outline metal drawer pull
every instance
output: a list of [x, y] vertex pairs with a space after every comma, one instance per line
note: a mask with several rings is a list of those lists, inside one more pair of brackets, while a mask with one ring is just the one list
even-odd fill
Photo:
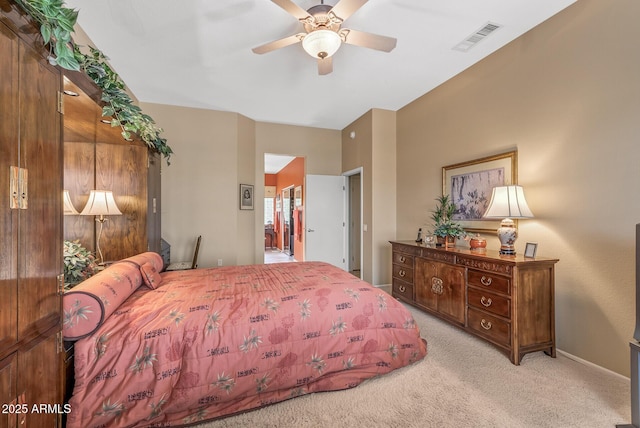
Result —
[[482, 284], [486, 286], [490, 286], [492, 282], [492, 278], [490, 277], [488, 277], [482, 276], [481, 281]]
[[485, 298], [485, 296], [482, 296], [481, 299], [481, 304], [486, 307], [487, 307], [491, 306], [492, 302], [492, 299], [490, 298]]
[[399, 290], [402, 294], [403, 293], [406, 291], [406, 287], [402, 285], [400, 287], [399, 285]]
[[403, 256], [400, 256], [399, 259], [400, 263], [404, 263], [406, 260], [407, 259]]
[[404, 277], [406, 276], [406, 272], [403, 270], [399, 270], [399, 275], [400, 277]]
[[492, 327], [492, 323], [490, 321], [488, 322], [484, 319], [482, 319], [480, 324], [482, 325], [480, 326], [486, 330], [490, 330]]

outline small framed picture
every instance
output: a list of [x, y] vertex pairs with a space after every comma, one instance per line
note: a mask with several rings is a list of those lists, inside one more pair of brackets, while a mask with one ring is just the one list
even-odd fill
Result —
[[297, 207], [301, 207], [302, 205], [302, 186], [297, 186], [296, 188], [295, 186], [294, 192], [295, 206]]
[[535, 256], [537, 249], [537, 243], [526, 243], [524, 255], [527, 258], [535, 258]]
[[240, 184], [240, 210], [254, 210], [254, 186], [246, 184]]

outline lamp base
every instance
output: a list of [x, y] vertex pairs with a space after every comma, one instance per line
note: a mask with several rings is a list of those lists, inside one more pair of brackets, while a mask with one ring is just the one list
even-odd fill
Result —
[[497, 232], [501, 245], [499, 253], [503, 255], [515, 255], [516, 253], [514, 245], [518, 235], [517, 230], [515, 226], [515, 222], [510, 218], [506, 218], [502, 220], [500, 228], [498, 228]]

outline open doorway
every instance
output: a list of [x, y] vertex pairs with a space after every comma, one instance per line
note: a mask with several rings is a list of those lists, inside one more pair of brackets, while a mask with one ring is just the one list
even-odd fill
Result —
[[347, 201], [347, 222], [348, 228], [347, 232], [348, 270], [355, 276], [362, 278], [361, 274], [362, 230], [362, 168], [358, 168], [344, 174], [347, 178], [347, 193], [346, 197]]
[[271, 154], [267, 153], [264, 155], [265, 163], [264, 175], [265, 179], [265, 244], [264, 263], [272, 263], [304, 260], [304, 235], [301, 230], [302, 224], [301, 220], [304, 207], [301, 198], [297, 198], [296, 194], [302, 192], [305, 173], [305, 158], [288, 155]]
[[294, 215], [295, 207], [293, 195], [294, 193], [294, 186], [290, 186], [282, 190], [282, 223], [281, 245], [282, 251], [289, 256], [294, 256], [296, 248], [294, 233]]

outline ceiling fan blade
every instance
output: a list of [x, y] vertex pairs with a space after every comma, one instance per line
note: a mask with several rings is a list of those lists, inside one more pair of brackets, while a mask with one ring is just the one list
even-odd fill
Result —
[[285, 38], [270, 42], [260, 46], [253, 48], [252, 51], [257, 54], [262, 54], [266, 53], [300, 42], [304, 37], [305, 33], [297, 33], [299, 34], [292, 35]]
[[332, 14], [340, 20], [343, 21], [350, 17], [354, 13], [364, 5], [369, 0], [340, 0], [329, 12], [330, 16]]
[[270, 0], [274, 3], [280, 7], [300, 21], [304, 21], [310, 18], [312, 18], [307, 11], [303, 9], [299, 6], [290, 0]]
[[339, 32], [345, 43], [381, 51], [389, 52], [396, 47], [397, 41], [395, 38], [373, 34], [351, 29], [343, 29]]
[[332, 58], [333, 57], [327, 57], [323, 59], [320, 58], [316, 61], [318, 61], [318, 74], [321, 75], [325, 75], [330, 73], [333, 71]]

